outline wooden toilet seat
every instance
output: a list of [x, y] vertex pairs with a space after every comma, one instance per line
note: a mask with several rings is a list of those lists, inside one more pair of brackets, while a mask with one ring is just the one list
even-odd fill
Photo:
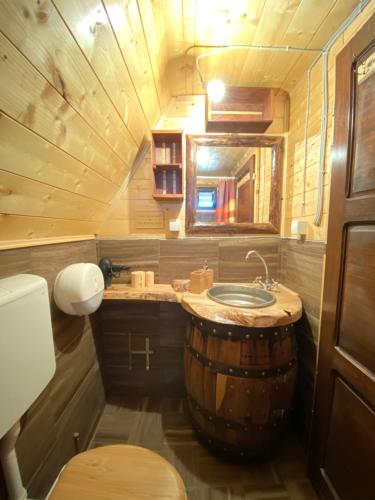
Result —
[[151, 499], [186, 500], [186, 494], [183, 481], [174, 467], [166, 460], [156, 453], [144, 448], [128, 445], [114, 445], [94, 449], [78, 454], [69, 461], [59, 477], [47, 500], [118, 500], [123, 499], [142, 500]]

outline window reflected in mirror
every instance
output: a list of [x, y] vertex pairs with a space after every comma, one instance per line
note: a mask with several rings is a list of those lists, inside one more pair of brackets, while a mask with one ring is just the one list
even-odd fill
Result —
[[260, 223], [269, 222], [270, 194], [272, 159], [272, 148], [262, 147], [214, 146], [204, 146], [197, 146], [196, 157], [196, 223], [216, 223], [220, 224], [237, 223]]

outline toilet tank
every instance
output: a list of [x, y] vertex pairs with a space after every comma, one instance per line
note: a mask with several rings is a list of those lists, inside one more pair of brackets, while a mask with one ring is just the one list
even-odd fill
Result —
[[53, 376], [56, 368], [47, 282], [44, 278], [29, 274], [22, 274], [0, 280], [0, 439], [18, 421], [44, 389]]

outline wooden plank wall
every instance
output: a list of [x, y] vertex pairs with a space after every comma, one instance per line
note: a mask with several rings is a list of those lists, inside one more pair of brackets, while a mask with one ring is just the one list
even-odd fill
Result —
[[154, 12], [151, 0], [129, 0], [126, 4], [118, 0], [60, 0], [26, 3], [21, 0], [0, 0], [0, 110], [0, 154], [2, 159], [0, 167], [0, 240], [11, 240], [87, 234], [94, 234], [105, 216], [115, 195], [131, 169], [140, 145], [155, 125], [168, 101], [169, 92], [165, 72], [167, 54], [163, 31], [163, 18]]
[[[86, 448], [90, 440], [105, 403], [104, 393], [96, 346], [99, 340], [98, 329], [99, 325], [97, 315], [82, 317], [68, 316], [57, 309], [52, 298], [53, 283], [58, 272], [66, 266], [76, 262], [97, 262], [96, 241], [87, 241], [0, 251], [0, 278], [20, 273], [30, 273], [45, 277], [48, 283], [50, 297], [54, 339], [57, 366], [55, 375], [45, 390], [21, 419], [22, 430], [16, 447], [22, 478], [30, 496], [34, 498], [44, 497], [63, 465], [78, 451]], [[76, 444], [73, 434], [79, 432], [79, 440]]]
[[[99, 236], [115, 236], [176, 237], [185, 237], [185, 202], [175, 203], [158, 202], [153, 199], [153, 178], [151, 164], [150, 152], [148, 151], [138, 169], [134, 170], [130, 181], [112, 203], [111, 207], [98, 232]], [[158, 122], [157, 129], [182, 130], [186, 133], [193, 134], [203, 134], [205, 129], [204, 114], [204, 96], [183, 96], [171, 99], [166, 111]], [[289, 125], [288, 121], [289, 115], [289, 99], [287, 93], [280, 90], [277, 94], [275, 108], [275, 120], [267, 131], [267, 135], [286, 135]], [[138, 222], [137, 216], [140, 212], [148, 214], [152, 217], [158, 216], [162, 221], [158, 226], [146, 228], [137, 226]], [[169, 232], [169, 221], [176, 218], [180, 219], [181, 231], [177, 234]], [[268, 211], [267, 205], [264, 212]]]
[[[109, 257], [114, 263], [130, 265], [132, 270], [154, 271], [156, 283], [169, 283], [174, 279], [188, 279], [191, 271], [201, 268], [206, 260], [210, 268], [214, 269], [214, 280], [220, 282], [252, 282], [256, 276], [264, 275], [264, 268], [261, 262], [255, 258], [250, 261], [245, 261], [246, 254], [249, 250], [254, 249], [261, 253], [268, 263], [270, 275], [276, 279], [279, 277], [279, 237], [271, 237], [227, 238], [199, 238], [165, 239], [150, 238], [98, 239], [98, 257]], [[128, 273], [122, 273], [121, 277], [113, 281], [119, 283], [130, 282]]]
[[294, 419], [294, 423], [298, 430], [303, 443], [308, 446], [312, 416], [317, 354], [319, 335], [321, 305], [322, 283], [326, 243], [315, 241], [308, 241], [302, 242], [292, 239], [280, 239], [280, 281], [285, 285], [295, 291], [300, 295], [303, 305], [303, 317], [297, 324], [297, 334], [299, 366]]
[[[315, 212], [317, 197], [317, 182], [320, 141], [322, 82], [322, 66], [319, 62], [311, 74], [311, 92], [307, 163], [305, 187], [306, 191], [305, 219], [308, 223], [307, 239], [314, 240], [326, 240], [327, 230], [331, 166], [331, 148], [333, 137], [333, 123], [335, 75], [335, 58], [340, 51], [375, 11], [375, 2], [372, 1], [336, 42], [329, 54], [329, 96], [328, 133], [325, 163], [324, 198], [322, 223], [319, 227], [312, 224]], [[304, 128], [306, 107], [307, 83], [307, 76], [306, 72], [290, 92], [290, 128], [288, 138], [286, 183], [284, 194], [284, 214], [283, 235], [289, 237], [291, 233], [291, 222], [301, 217], [302, 170], [304, 161]]]

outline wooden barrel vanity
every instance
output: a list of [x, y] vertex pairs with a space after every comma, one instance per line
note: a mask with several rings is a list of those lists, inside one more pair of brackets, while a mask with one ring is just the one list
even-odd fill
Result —
[[297, 371], [297, 354], [294, 323], [301, 317], [302, 307], [299, 295], [280, 285], [275, 292], [276, 302], [272, 305], [262, 308], [240, 308], [220, 304], [209, 299], [206, 291], [199, 294], [175, 292], [170, 285], [158, 285], [138, 290], [126, 285], [114, 285], [104, 293], [106, 299], [112, 301], [121, 300], [161, 302], [178, 302], [189, 315], [184, 357], [185, 382], [188, 398], [188, 403], [193, 425], [201, 441], [217, 452], [229, 458], [242, 459], [260, 459], [272, 453], [282, 435], [291, 410]]
[[[301, 304], [297, 295], [284, 288], [275, 294], [278, 299], [275, 305], [262, 309], [241, 309], [215, 304], [203, 295], [199, 299], [191, 294], [184, 295], [181, 305], [191, 313], [184, 355], [186, 388], [188, 395], [188, 404], [195, 430], [202, 441], [217, 452], [229, 458], [246, 459], [260, 459], [269, 456], [276, 447], [288, 420], [292, 405], [297, 373], [297, 353], [294, 323], [301, 315]], [[289, 305], [284, 304], [286, 298]]]

